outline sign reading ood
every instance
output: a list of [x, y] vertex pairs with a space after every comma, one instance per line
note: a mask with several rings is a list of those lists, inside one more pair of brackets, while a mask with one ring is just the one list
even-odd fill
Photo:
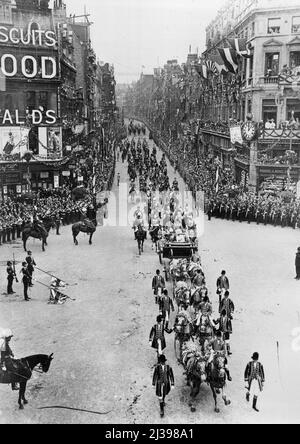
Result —
[[[21, 75], [28, 79], [33, 79], [37, 77], [44, 79], [54, 79], [58, 74], [57, 57], [35, 53], [37, 54], [33, 55], [32, 48], [37, 47], [44, 48], [48, 51], [52, 48], [54, 52], [57, 47], [57, 42], [55, 32], [48, 30], [41, 30], [37, 24], [30, 23], [27, 29], [12, 28], [8, 28], [4, 26], [0, 26], [0, 46], [11, 46], [15, 49], [10, 53], [0, 50], [0, 64], [3, 74], [8, 78], [13, 78]], [[15, 50], [23, 46], [31, 50], [31, 54], [25, 55], [20, 55], [20, 51]]]

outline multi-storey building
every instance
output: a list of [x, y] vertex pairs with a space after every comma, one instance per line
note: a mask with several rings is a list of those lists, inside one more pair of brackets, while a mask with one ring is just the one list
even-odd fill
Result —
[[[226, 101], [212, 98], [212, 102], [206, 109], [205, 120], [215, 121], [245, 120], [247, 114], [252, 113], [256, 122], [262, 122], [267, 127], [259, 141], [258, 156], [254, 156], [257, 187], [265, 180], [273, 176], [282, 180], [286, 179], [291, 166], [286, 152], [292, 149], [296, 152], [296, 157], [293, 161], [291, 176], [294, 182], [298, 182], [300, 171], [296, 162], [300, 163], [300, 141], [298, 135], [300, 128], [300, 7], [298, 1], [288, 0], [284, 3], [278, 0], [240, 0], [227, 3], [207, 29], [207, 48], [203, 58], [208, 59], [217, 52], [217, 48], [228, 46], [228, 38], [246, 39], [251, 48], [251, 58], [240, 58], [237, 77], [228, 73], [217, 80], [224, 85], [238, 79], [234, 89]], [[222, 134], [209, 127], [203, 131], [203, 139], [206, 147], [218, 154], [225, 162], [230, 164], [232, 155], [236, 153], [235, 160], [237, 177], [240, 181], [243, 172], [248, 175], [250, 164], [249, 150], [238, 144], [232, 146], [228, 130]], [[210, 81], [214, 86], [217, 82], [215, 79]]]
[[6, 174], [1, 174], [1, 182], [3, 194], [15, 193], [19, 194], [27, 189], [29, 185], [26, 162], [21, 158], [29, 148], [36, 157], [31, 160], [31, 181], [32, 187], [36, 188], [40, 185], [55, 187], [58, 182], [59, 173], [54, 161], [62, 157], [62, 131], [58, 90], [61, 80], [57, 34], [52, 18], [52, 12], [48, 7], [50, 1], [23, 1], [1, 0], [0, 5], [0, 45], [1, 69], [4, 81], [0, 95], [0, 152], [2, 161], [7, 160], [11, 162]]

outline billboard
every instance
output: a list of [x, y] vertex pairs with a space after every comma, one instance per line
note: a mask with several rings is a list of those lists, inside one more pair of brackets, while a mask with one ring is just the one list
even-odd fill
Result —
[[28, 149], [28, 142], [29, 128], [21, 127], [0, 127], [0, 158], [7, 160], [12, 159], [16, 156], [22, 157]]
[[51, 159], [59, 159], [63, 156], [62, 149], [62, 127], [39, 127], [38, 131], [39, 147], [39, 156], [44, 158]]

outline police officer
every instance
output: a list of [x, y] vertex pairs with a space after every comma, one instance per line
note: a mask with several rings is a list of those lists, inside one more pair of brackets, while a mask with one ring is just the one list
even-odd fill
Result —
[[28, 256], [26, 258], [26, 262], [28, 266], [27, 269], [28, 273], [30, 277], [29, 287], [33, 287], [32, 279], [34, 270], [34, 266], [36, 266], [36, 264], [33, 257], [32, 256], [32, 252], [30, 251], [28, 251]]
[[22, 268], [21, 272], [23, 275], [22, 281], [23, 283], [24, 293], [24, 297], [25, 301], [29, 301], [30, 299], [28, 295], [28, 290], [30, 285], [31, 279], [31, 277], [28, 271], [28, 266], [27, 262], [23, 262], [22, 264]]
[[16, 293], [13, 290], [13, 283], [15, 276], [15, 274], [12, 262], [8, 260], [7, 265], [7, 278], [8, 282], [7, 289], [7, 295], [11, 295]]

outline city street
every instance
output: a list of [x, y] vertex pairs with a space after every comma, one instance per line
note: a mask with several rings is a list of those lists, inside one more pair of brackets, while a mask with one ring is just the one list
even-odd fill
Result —
[[[46, 252], [42, 253], [39, 241], [30, 240], [28, 246], [32, 251], [38, 267], [77, 285], [67, 289], [66, 293], [77, 299], [62, 306], [48, 305], [49, 290], [36, 283], [31, 293], [32, 301], [25, 303], [22, 296], [22, 285], [15, 284], [16, 297], [0, 296], [0, 325], [13, 330], [12, 348], [17, 358], [38, 354], [54, 354], [54, 360], [48, 374], [34, 374], [28, 385], [27, 397], [29, 402], [24, 411], [18, 411], [17, 394], [8, 386], [0, 385], [0, 423], [87, 423], [132, 424], [155, 423], [159, 424], [204, 423], [284, 423], [299, 422], [300, 395], [299, 390], [300, 353], [293, 345], [295, 329], [300, 328], [300, 283], [295, 280], [294, 259], [300, 240], [299, 231], [213, 219], [205, 222], [204, 236], [199, 239], [200, 251], [214, 308], [214, 318], [218, 318], [216, 287], [216, 280], [222, 270], [226, 269], [231, 285], [231, 296], [236, 306], [233, 324], [232, 353], [229, 364], [233, 380], [226, 389], [233, 403], [227, 408], [220, 402], [221, 414], [215, 414], [213, 399], [209, 387], [203, 385], [197, 402], [197, 413], [192, 413], [188, 405], [189, 389], [185, 384], [182, 367], [178, 366], [174, 355], [173, 334], [167, 337], [166, 356], [175, 373], [175, 389], [167, 399], [166, 416], [162, 421], [159, 415], [159, 406], [152, 384], [153, 367], [156, 362], [155, 351], [149, 347], [149, 332], [156, 319], [157, 311], [151, 289], [152, 278], [159, 265], [158, 256], [152, 251], [150, 241], [146, 241], [145, 252], [140, 258], [131, 227], [112, 227], [105, 221], [103, 226], [98, 226], [93, 245], [89, 247], [87, 236], [80, 234], [78, 247], [74, 246], [70, 227], [63, 227], [60, 238], [52, 232]], [[245, 399], [244, 369], [256, 350], [265, 366], [266, 378], [265, 390], [259, 401], [260, 414], [255, 413]], [[25, 258], [21, 242], [1, 247], [1, 295], [6, 289], [6, 263], [14, 252], [18, 263]], [[121, 172], [121, 182], [127, 182], [127, 164], [118, 163], [116, 173]], [[34, 278], [48, 285], [51, 279], [37, 270]], [[114, 210], [112, 198], [108, 211], [109, 217]], [[169, 166], [171, 184], [174, 177], [173, 167]], [[111, 193], [117, 193], [116, 181]]]

